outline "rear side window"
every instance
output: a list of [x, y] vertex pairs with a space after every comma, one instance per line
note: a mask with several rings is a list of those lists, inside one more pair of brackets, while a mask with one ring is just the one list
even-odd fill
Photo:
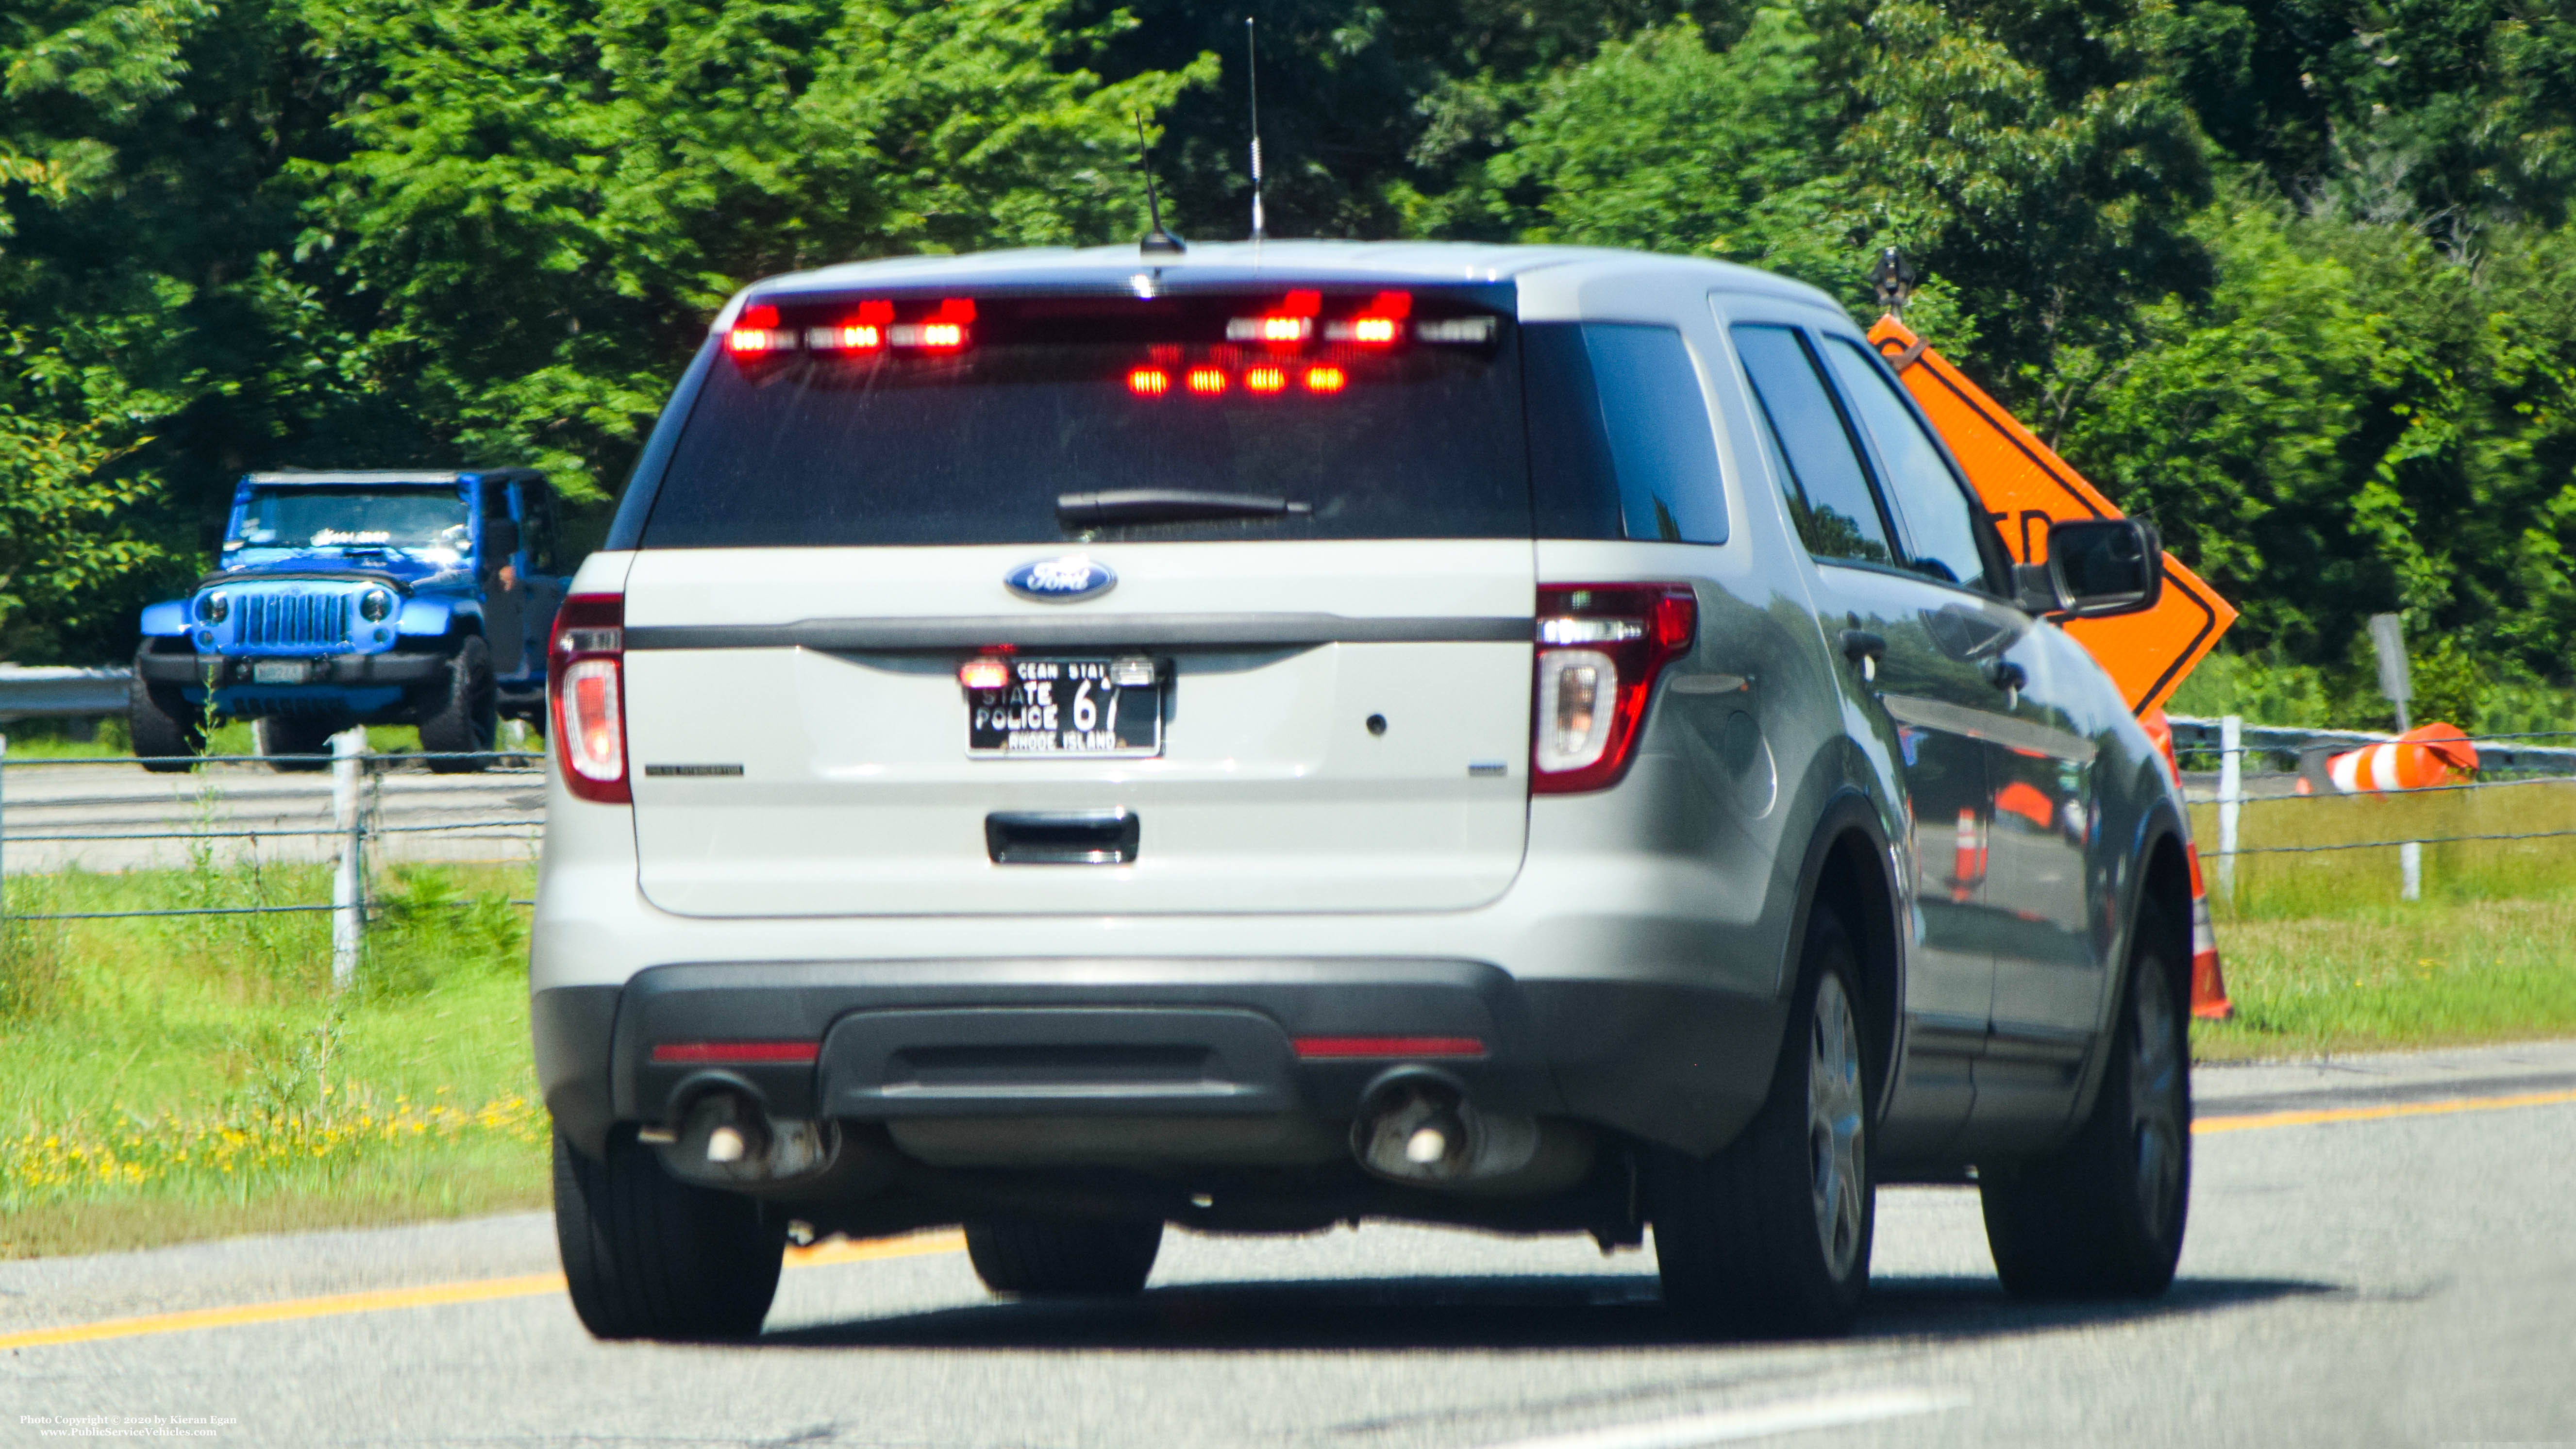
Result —
[[1531, 464], [1537, 532], [1546, 537], [1613, 538], [1719, 544], [1727, 539], [1727, 517], [1712, 428], [1693, 361], [1677, 329], [1639, 324], [1557, 324], [1525, 326]]
[[1877, 449], [1889, 498], [1904, 526], [1909, 562], [1915, 570], [1945, 581], [1982, 588], [1987, 568], [1977, 537], [1983, 525], [1978, 512], [1884, 369], [1846, 338], [1826, 338], [1825, 352]]
[[1805, 344], [1791, 328], [1741, 323], [1730, 332], [1764, 415], [1789, 512], [1802, 541], [1813, 557], [1885, 564], [1894, 562], [1887, 527], [1854, 442]]
[[[1516, 329], [1494, 302], [1473, 291], [1281, 290], [1249, 294], [932, 297], [888, 295], [783, 299], [758, 310], [756, 349], [715, 357], [664, 473], [639, 542], [646, 548], [1034, 543], [1089, 539], [1220, 539], [1530, 537], [1531, 516]], [[1139, 490], [1266, 500], [1273, 508], [1179, 505], [1105, 515], [1064, 500]]]

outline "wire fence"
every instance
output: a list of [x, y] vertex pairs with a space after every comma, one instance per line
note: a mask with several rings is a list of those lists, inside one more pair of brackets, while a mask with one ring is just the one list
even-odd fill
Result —
[[[329, 756], [199, 756], [184, 773], [146, 772], [169, 761], [135, 756], [11, 756], [0, 735], [0, 923], [315, 914], [332, 916], [333, 983], [344, 987], [352, 977], [366, 924], [376, 915], [369, 889], [371, 856], [395, 841], [523, 843], [532, 855], [542, 826], [543, 754], [528, 750], [372, 753], [359, 729], [333, 736]], [[39, 856], [55, 870], [92, 863], [84, 852], [107, 851], [118, 868], [157, 864], [208, 867], [219, 844], [256, 854], [262, 842], [284, 842], [331, 869], [331, 900], [201, 905], [104, 910], [12, 910], [7, 883], [11, 866], [29, 875], [28, 856]], [[246, 811], [267, 814], [267, 822], [247, 825], [235, 817]], [[261, 767], [275, 774], [253, 775], [236, 767]]]
[[[2564, 873], [2576, 882], [2576, 860], [2535, 860], [2523, 847], [2576, 834], [2576, 731], [2529, 731], [2468, 736], [2462, 742], [2475, 751], [2475, 770], [2459, 770], [2428, 756], [2412, 774], [2412, 787], [2373, 789], [2370, 771], [2335, 767], [2340, 757], [2400, 741], [2384, 733], [2249, 724], [2234, 718], [2171, 717], [2176, 757], [2186, 771], [2187, 795], [2214, 820], [2215, 891], [2221, 899], [2237, 896], [2242, 858], [2346, 856], [2357, 852], [2395, 852], [2399, 899], [2422, 898], [2428, 847], [2438, 847], [2452, 874], [2512, 875], [2527, 880]], [[2358, 864], [2335, 877], [2355, 889], [2369, 888]], [[2310, 867], [2306, 883], [2313, 894], [2320, 879]]]

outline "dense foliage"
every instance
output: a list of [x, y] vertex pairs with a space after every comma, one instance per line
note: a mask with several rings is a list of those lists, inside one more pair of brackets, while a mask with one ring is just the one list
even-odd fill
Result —
[[[2246, 607], [2236, 647], [2311, 693], [2307, 715], [2368, 710], [2353, 667], [2366, 615], [2403, 609], [2437, 690], [2566, 682], [2576, 608], [2576, 23], [2552, 0], [1729, 0], [1688, 10], [1648, 0], [1257, 0], [1272, 233], [1547, 239], [1723, 256], [1805, 276], [1864, 311], [1874, 249], [1902, 244], [1928, 276], [1908, 316]], [[1142, 223], [1130, 115], [1146, 117], [1182, 232], [1240, 236], [1244, 225], [1245, 9], [1160, 0], [525, 0], [10, 0], [0, 42], [0, 656], [106, 658], [126, 647], [134, 603], [199, 561], [203, 526], [242, 467], [535, 460], [580, 489], [611, 491], [704, 320], [731, 289], [760, 274], [834, 258], [1128, 238]]]

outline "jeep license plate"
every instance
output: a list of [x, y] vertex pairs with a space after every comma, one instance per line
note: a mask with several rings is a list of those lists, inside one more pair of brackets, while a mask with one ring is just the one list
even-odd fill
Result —
[[253, 661], [251, 668], [252, 682], [256, 684], [302, 684], [309, 681], [309, 667], [307, 661], [297, 660]]
[[968, 754], [981, 757], [1152, 757], [1160, 753], [1162, 691], [1158, 666], [1153, 659], [1136, 657], [1018, 658], [1008, 660], [1008, 682], [993, 688], [966, 687], [969, 718]]

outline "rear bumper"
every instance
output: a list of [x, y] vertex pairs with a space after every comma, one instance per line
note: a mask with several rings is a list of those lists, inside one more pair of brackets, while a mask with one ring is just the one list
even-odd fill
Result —
[[[1448, 1073], [1486, 1110], [1577, 1120], [1695, 1152], [1714, 1151], [1749, 1119], [1767, 1086], [1784, 1016], [1777, 1002], [1727, 991], [1641, 980], [1517, 981], [1491, 963], [1400, 958], [1047, 958], [682, 964], [651, 967], [622, 984], [540, 988], [531, 1001], [537, 1065], [548, 1108], [576, 1146], [599, 1152], [613, 1124], [670, 1122], [693, 1095], [721, 1084], [754, 1094], [775, 1116], [883, 1120], [926, 1117], [1276, 1116], [1346, 1122], [1379, 1074], [1412, 1063]], [[1300, 1037], [1472, 1037], [1483, 1049], [1473, 1056], [1334, 1058], [1299, 1055]], [[814, 1043], [813, 1063], [732, 1065], [656, 1063], [655, 1045], [745, 1041]]]

